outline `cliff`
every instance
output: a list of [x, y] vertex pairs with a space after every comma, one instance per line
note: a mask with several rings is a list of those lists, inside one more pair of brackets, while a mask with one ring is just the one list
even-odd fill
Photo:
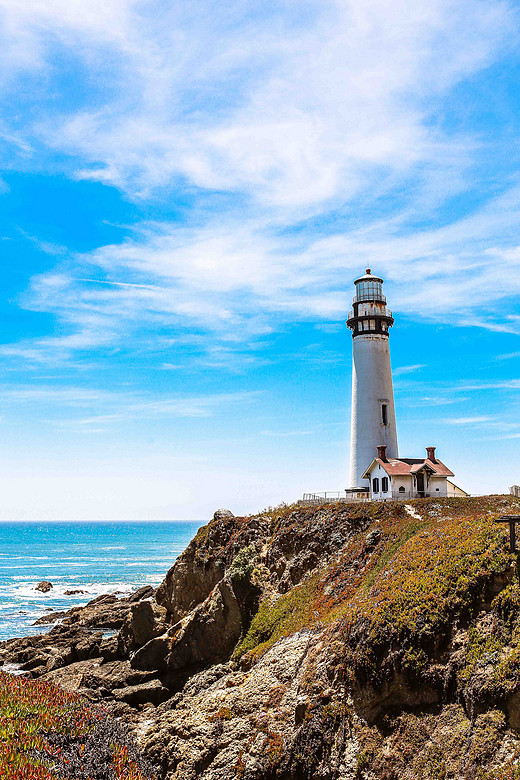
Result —
[[[129, 723], [148, 758], [158, 767], [158, 777], [170, 780], [254, 780], [319, 778], [353, 780], [446, 779], [510, 780], [520, 777], [520, 595], [515, 556], [508, 552], [506, 529], [493, 521], [500, 514], [520, 511], [520, 499], [492, 496], [472, 499], [421, 499], [408, 504], [374, 503], [363, 506], [339, 504], [308, 508], [287, 507], [240, 519], [222, 510], [196, 536], [151, 597], [148, 592], [122, 603], [97, 603], [66, 617], [44, 637], [9, 641], [0, 646], [0, 659], [103, 703]], [[90, 629], [110, 623], [110, 610], [118, 610], [118, 635], [107, 639]]]

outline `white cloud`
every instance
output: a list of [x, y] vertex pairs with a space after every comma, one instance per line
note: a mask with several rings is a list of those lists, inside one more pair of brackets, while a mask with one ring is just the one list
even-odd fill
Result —
[[[406, 175], [424, 165], [423, 179], [443, 171], [444, 186], [469, 164], [466, 153], [475, 143], [464, 137], [449, 140], [429, 120], [440, 98], [460, 80], [490, 64], [514, 23], [507, 2], [437, 0], [412, 4], [405, 0], [333, 0], [269, 5], [251, 1], [192, 3], [183, 6], [159, 1], [149, 3], [132, 0], [108, 0], [86, 3], [81, 0], [0, 0], [6, 39], [18, 41], [15, 49], [4, 41], [4, 65], [11, 75], [17, 67], [35, 75], [52, 68], [60, 46], [77, 59], [76, 78], [85, 78], [91, 97], [71, 112], [41, 100], [41, 121], [26, 134], [78, 159], [78, 175], [110, 183], [136, 194], [169, 184], [179, 176], [202, 188], [248, 192], [268, 207], [313, 208], [332, 198], [347, 199], [384, 178]], [[61, 86], [53, 84], [53, 99]], [[44, 99], [48, 89], [42, 81]]]
[[481, 381], [476, 382], [462, 386], [460, 389], [464, 391], [470, 391], [474, 390], [478, 391], [489, 390], [499, 390], [503, 389], [508, 390], [516, 390], [520, 389], [520, 379], [516, 378], [512, 378], [510, 379], [490, 381], [489, 382]]
[[486, 416], [474, 416], [472, 417], [448, 418], [443, 420], [444, 423], [454, 425], [473, 425], [483, 423], [488, 423], [493, 421], [493, 418]]
[[[192, 338], [193, 354], [204, 352], [218, 360], [268, 337], [280, 323], [342, 321], [349, 310], [352, 279], [367, 264], [386, 278], [387, 296], [397, 318], [403, 314], [451, 324], [520, 334], [520, 320], [514, 313], [514, 297], [520, 296], [520, 248], [498, 246], [508, 238], [509, 225], [517, 219], [520, 205], [511, 195], [484, 209], [445, 228], [435, 228], [410, 235], [387, 223], [376, 223], [351, 232], [324, 237], [280, 235], [267, 220], [248, 218], [238, 222], [214, 218], [201, 227], [179, 227], [173, 224], [147, 224], [120, 245], [107, 245], [87, 254], [61, 259], [57, 270], [33, 278], [31, 288], [22, 298], [23, 307], [55, 313], [60, 324], [60, 334], [0, 347], [0, 355], [51, 363], [70, 360], [75, 353], [84, 354], [99, 348], [107, 350], [132, 334], [147, 349], [157, 349], [161, 340], [160, 331], [167, 328], [174, 336], [173, 353], [183, 348], [182, 333]], [[398, 374], [420, 369], [420, 364], [396, 369]]]
[[393, 369], [392, 372], [394, 377], [407, 374], [413, 373], [420, 370], [425, 367], [425, 364], [413, 364], [415, 365], [401, 366]]
[[495, 358], [497, 360], [508, 360], [513, 359], [520, 358], [520, 351], [516, 351], [518, 352], [514, 352], [505, 354], [496, 355]]
[[214, 416], [218, 410], [235, 409], [237, 404], [253, 403], [261, 395], [261, 391], [249, 391], [203, 394], [181, 394], [164, 396], [128, 390], [120, 392], [70, 386], [35, 385], [10, 385], [0, 386], [0, 398], [5, 408], [24, 406], [31, 408], [38, 408], [45, 417], [44, 422], [77, 431], [102, 432], [110, 425], [133, 420], [146, 420], [174, 418], [208, 418]]
[[[174, 194], [188, 187], [196, 202], [186, 222], [135, 225], [133, 235], [118, 245], [103, 246], [87, 255], [68, 257], [62, 247], [54, 248], [61, 261], [56, 271], [36, 277], [21, 303], [28, 308], [56, 314], [59, 327], [55, 335], [1, 347], [0, 355], [45, 362], [70, 361], [73, 354], [114, 347], [131, 333], [146, 341], [148, 332], [168, 326], [176, 332], [194, 328], [213, 335], [203, 345], [215, 358], [216, 340], [229, 352], [268, 336], [278, 321], [342, 320], [348, 308], [351, 279], [366, 263], [385, 276], [395, 312], [515, 333], [520, 325], [512, 313], [493, 310], [495, 302], [520, 293], [520, 248], [511, 244], [510, 227], [520, 213], [520, 190], [516, 188], [470, 215], [438, 228], [411, 228], [408, 221], [450, 195], [470, 186], [472, 162], [481, 140], [444, 129], [434, 118], [449, 90], [502, 55], [516, 18], [507, 2], [435, 0], [411, 5], [407, 0], [345, 0], [267, 5], [249, 1], [178, 4], [124, 0], [85, 3], [80, 0], [0, 0], [6, 35], [17, 31], [17, 49], [4, 46], [1, 63], [10, 76], [3, 88], [15, 89], [16, 72], [39, 79], [38, 122], [7, 128], [4, 139], [28, 155], [50, 150], [71, 155], [73, 174], [118, 186], [134, 197], [148, 197], [157, 185]], [[407, 192], [386, 218], [358, 214], [390, 193]], [[84, 87], [85, 97], [71, 107], [59, 99], [69, 73]], [[236, 194], [237, 201], [196, 199], [207, 189]], [[326, 226], [299, 230], [302, 218], [321, 214]], [[75, 68], [61, 72], [60, 55], [74, 58]], [[341, 211], [352, 217], [346, 230], [336, 219]], [[50, 244], [40, 241], [43, 252], [53, 251]]]

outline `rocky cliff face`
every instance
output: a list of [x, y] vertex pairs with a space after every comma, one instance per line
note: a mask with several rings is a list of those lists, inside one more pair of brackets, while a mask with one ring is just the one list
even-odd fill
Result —
[[109, 640], [92, 629], [110, 621], [109, 614], [93, 617], [94, 605], [66, 617], [43, 638], [7, 641], [0, 648], [0, 658], [106, 703], [116, 713], [129, 720], [146, 754], [159, 767], [158, 776], [170, 780], [252, 780], [324, 778], [331, 780], [399, 780], [403, 778], [507, 780], [520, 777], [520, 591], [515, 557], [508, 552], [505, 528], [493, 522], [498, 515], [520, 510], [520, 500], [508, 496], [470, 499], [423, 499], [406, 506], [396, 503], [349, 506], [341, 504], [309, 508], [288, 507], [241, 519], [222, 510], [199, 532], [156, 591], [111, 604], [120, 622], [117, 635]]

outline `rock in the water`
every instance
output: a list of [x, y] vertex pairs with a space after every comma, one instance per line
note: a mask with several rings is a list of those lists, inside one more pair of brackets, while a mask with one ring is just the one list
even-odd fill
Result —
[[87, 594], [88, 592], [84, 590], [79, 589], [75, 589], [73, 590], [66, 590], [63, 594], [67, 596], [70, 595]]
[[60, 620], [66, 625], [76, 625], [84, 628], [99, 629], [120, 629], [131, 610], [131, 604], [128, 597], [119, 599], [114, 595], [101, 595], [88, 602], [86, 605], [74, 607], [67, 611], [52, 612], [38, 619], [33, 625], [48, 624]]
[[51, 582], [45, 581], [41, 581], [36, 587], [35, 585], [35, 590], [44, 593], [46, 593], [53, 589], [53, 585]]

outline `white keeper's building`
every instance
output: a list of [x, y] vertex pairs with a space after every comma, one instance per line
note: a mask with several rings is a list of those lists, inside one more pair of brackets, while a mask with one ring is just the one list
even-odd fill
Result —
[[442, 497], [467, 494], [449, 480], [454, 474], [443, 462], [436, 458], [435, 447], [426, 447], [426, 458], [421, 459], [411, 458], [388, 458], [386, 454], [386, 448], [383, 444], [377, 448], [377, 457], [373, 459], [371, 463], [364, 473], [363, 478], [368, 480], [370, 500], [391, 499], [396, 500], [417, 497], [435, 496]]

